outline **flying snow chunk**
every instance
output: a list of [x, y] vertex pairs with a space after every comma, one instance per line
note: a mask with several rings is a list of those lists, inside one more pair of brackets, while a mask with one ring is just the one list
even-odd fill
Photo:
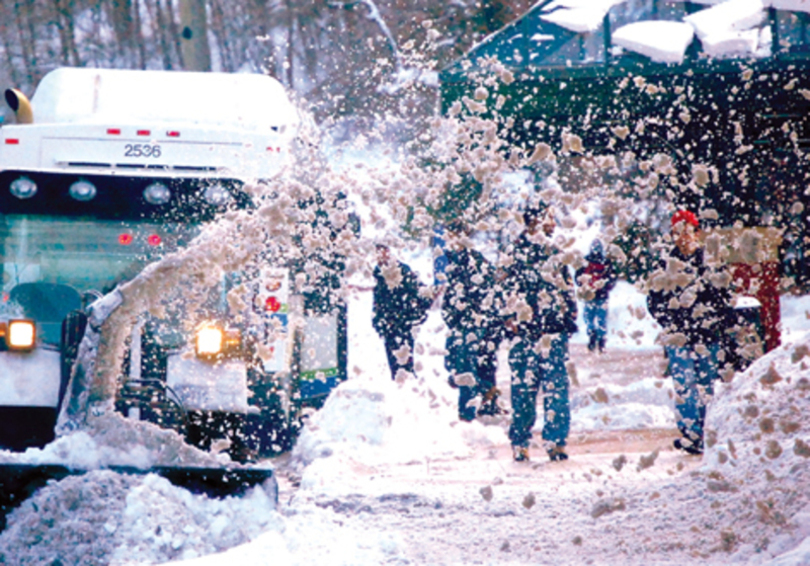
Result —
[[587, 33], [594, 32], [599, 29], [605, 16], [613, 6], [623, 3], [626, 0], [557, 0], [545, 7], [546, 13], [540, 16], [543, 20], [553, 23], [576, 33]]
[[686, 50], [693, 39], [694, 33], [692, 26], [686, 23], [670, 21], [646, 21], [628, 24], [616, 30], [612, 37], [613, 44], [648, 57], [655, 62], [682, 64]]

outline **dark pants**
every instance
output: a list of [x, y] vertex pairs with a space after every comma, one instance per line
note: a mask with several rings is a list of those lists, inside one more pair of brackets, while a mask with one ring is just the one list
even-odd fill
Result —
[[512, 374], [511, 387], [513, 418], [509, 431], [509, 436], [512, 446], [528, 447], [532, 437], [532, 429], [536, 421], [536, 410], [537, 396], [541, 386], [543, 391], [544, 417], [545, 421], [542, 434], [543, 439], [560, 446], [565, 446], [570, 427], [569, 380], [565, 364], [568, 357], [568, 335], [563, 333], [556, 336], [551, 342], [551, 349], [547, 352], [535, 350], [536, 343], [522, 338], [512, 346], [509, 356]]
[[[413, 355], [414, 349], [414, 338], [412, 332], [406, 331], [406, 332], [397, 334], [385, 335], [383, 337], [387, 357], [392, 379], [396, 379], [397, 372], [400, 368], [409, 373], [415, 376]], [[400, 363], [395, 353], [396, 351], [401, 349], [405, 344], [409, 349], [409, 355], [407, 361], [403, 364]]]
[[487, 392], [490, 388], [481, 382], [479, 363], [479, 353], [481, 338], [481, 332], [470, 331], [463, 335], [459, 332], [452, 331], [446, 341], [447, 354], [445, 358], [445, 366], [450, 374], [451, 384], [458, 388], [459, 393], [458, 410], [460, 420], [471, 421], [476, 417], [477, 407], [473, 402], [475, 398]]

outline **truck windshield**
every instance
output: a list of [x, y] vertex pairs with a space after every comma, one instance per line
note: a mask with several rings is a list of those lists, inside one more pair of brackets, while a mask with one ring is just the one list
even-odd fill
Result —
[[59, 345], [61, 322], [67, 313], [81, 307], [81, 296], [90, 292], [105, 293], [136, 275], [148, 264], [188, 243], [199, 231], [198, 225], [179, 223], [154, 223], [130, 220], [123, 221], [13, 214], [0, 216], [0, 272], [2, 276], [2, 294], [0, 298], [0, 318], [19, 317], [34, 318], [40, 325], [40, 338], [46, 344]]

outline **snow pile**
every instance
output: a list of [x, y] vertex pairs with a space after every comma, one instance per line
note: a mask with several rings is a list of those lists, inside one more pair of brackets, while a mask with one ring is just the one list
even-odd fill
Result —
[[[181, 564], [185, 566], [220, 566], [224, 564], [265, 566], [269, 564], [288, 566], [328, 566], [390, 564], [408, 563], [398, 561], [397, 554], [401, 553], [403, 544], [399, 533], [378, 529], [367, 522], [353, 524], [337, 519], [332, 507], [321, 508], [314, 505], [297, 507], [286, 512], [282, 529], [269, 529], [248, 544], [231, 548], [223, 552], [188, 560], [177, 560], [166, 564]], [[124, 560], [121, 564], [130, 564]]]
[[174, 431], [161, 428], [151, 423], [127, 419], [117, 413], [111, 413], [89, 420], [87, 429], [60, 437], [41, 449], [31, 448], [20, 454], [0, 450], [0, 462], [27, 464], [60, 464], [75, 470], [93, 470], [111, 466], [127, 466], [143, 469], [160, 466], [219, 467], [232, 463], [226, 454], [213, 454], [204, 452], [185, 443], [183, 438]]
[[599, 430], [630, 430], [646, 428], [671, 428], [674, 422], [674, 393], [671, 380], [665, 380], [649, 378], [638, 381], [626, 386], [614, 384], [608, 384], [575, 390], [571, 398], [572, 422], [572, 431], [577, 432]]
[[271, 495], [260, 488], [253, 488], [241, 497], [218, 500], [192, 494], [153, 474], [142, 476], [124, 475], [109, 471], [93, 471], [81, 476], [72, 476], [43, 488], [7, 516], [9, 526], [0, 536], [0, 563], [28, 564], [153, 564], [175, 559], [188, 559], [217, 552], [250, 541], [264, 531], [278, 531], [283, 526]]
[[447, 385], [431, 386], [423, 379], [410, 379], [400, 383], [390, 380], [387, 375], [366, 374], [343, 383], [333, 390], [323, 407], [309, 418], [293, 450], [293, 459], [301, 466], [305, 466], [301, 483], [302, 488], [320, 490], [327, 489], [336, 474], [344, 471], [351, 472], [354, 466], [367, 467], [383, 464], [421, 462], [436, 458], [465, 458], [472, 456], [472, 447], [476, 445], [492, 445], [505, 439], [502, 430], [487, 427], [477, 422], [467, 423], [459, 422], [456, 407], [447, 399], [452, 399], [454, 394]]
[[657, 62], [682, 64], [686, 50], [693, 40], [694, 32], [691, 26], [683, 22], [665, 21], [647, 21], [627, 24], [616, 30], [612, 35], [611, 40], [614, 45], [642, 54]]
[[783, 346], [757, 361], [743, 373], [737, 375], [731, 383], [721, 387], [715, 396], [708, 417], [707, 428], [712, 433], [707, 439], [707, 462], [725, 473], [738, 475], [748, 468], [742, 462], [755, 462], [758, 467], [764, 464], [769, 473], [781, 476], [789, 474], [797, 467], [808, 467], [810, 455], [810, 334], [806, 334], [803, 339], [792, 345]]

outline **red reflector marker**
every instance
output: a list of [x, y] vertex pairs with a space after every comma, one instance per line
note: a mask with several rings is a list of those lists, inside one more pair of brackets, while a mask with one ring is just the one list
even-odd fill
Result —
[[160, 236], [156, 234], [153, 234], [148, 237], [147, 241], [149, 245], [153, 246], [157, 246], [161, 244], [162, 240]]
[[118, 128], [108, 128], [107, 130], [107, 134], [110, 135], [119, 135], [121, 134], [121, 130]]
[[275, 150], [273, 147], [267, 147], [267, 151], [272, 152]]
[[180, 137], [180, 132], [178, 131], [168, 131], [166, 135], [169, 137]]
[[149, 136], [151, 132], [149, 131], [151, 130], [137, 130], [137, 135], [142, 136]]
[[118, 240], [119, 244], [124, 245], [129, 245], [131, 244], [133, 240], [133, 236], [127, 233], [123, 233], [119, 235]]
[[270, 312], [274, 313], [280, 310], [281, 304], [275, 296], [271, 296], [266, 299], [265, 305], [265, 309]]
[[5, 144], [10, 145], [18, 145], [19, 143], [19, 139], [11, 138], [6, 138], [5, 140]]

